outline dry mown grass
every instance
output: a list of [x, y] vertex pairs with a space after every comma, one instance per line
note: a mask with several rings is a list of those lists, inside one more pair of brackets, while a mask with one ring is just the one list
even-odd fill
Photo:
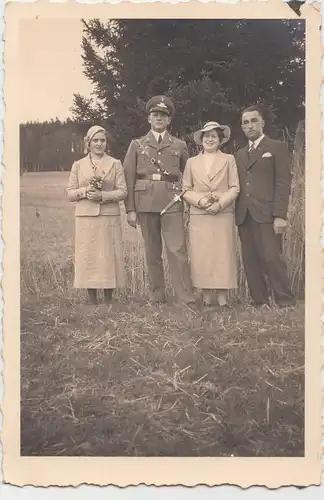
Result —
[[[22, 410], [21, 449], [22, 455], [213, 456], [303, 456], [304, 446], [304, 307], [301, 302], [296, 308], [287, 310], [270, 309], [260, 310], [236, 304], [227, 312], [201, 315], [172, 303], [162, 306], [151, 306], [145, 302], [146, 279], [140, 234], [124, 226], [126, 243], [127, 289], [109, 311], [103, 304], [94, 310], [85, 306], [83, 295], [71, 287], [73, 268], [73, 205], [68, 203], [63, 193], [67, 178], [65, 173], [29, 174], [22, 178], [21, 211], [21, 350]], [[135, 289], [136, 297], [128, 301]], [[37, 207], [41, 217], [34, 215]]]

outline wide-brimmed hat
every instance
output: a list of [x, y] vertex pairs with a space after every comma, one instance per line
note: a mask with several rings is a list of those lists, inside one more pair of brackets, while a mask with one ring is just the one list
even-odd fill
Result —
[[213, 121], [206, 122], [202, 129], [196, 131], [193, 135], [194, 140], [198, 145], [202, 145], [202, 137], [203, 133], [207, 132], [214, 129], [218, 129], [222, 130], [224, 136], [220, 143], [220, 146], [224, 144], [229, 140], [231, 135], [231, 131], [229, 127], [226, 125], [222, 125], [217, 122]]
[[148, 114], [154, 111], [159, 111], [164, 113], [169, 116], [173, 116], [175, 111], [175, 107], [173, 102], [169, 97], [162, 95], [158, 95], [160, 96], [155, 96], [153, 97], [147, 102], [146, 106], [146, 110]]

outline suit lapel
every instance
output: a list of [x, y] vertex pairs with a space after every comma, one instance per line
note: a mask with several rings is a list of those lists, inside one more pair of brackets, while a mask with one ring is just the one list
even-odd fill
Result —
[[246, 170], [249, 168], [250, 160], [248, 152], [248, 150], [249, 148], [247, 144], [238, 154], [240, 154], [242, 158], [242, 165], [244, 170]]
[[268, 140], [267, 136], [265, 136], [260, 143], [254, 152], [250, 155], [248, 153], [248, 146], [246, 146], [246, 152], [248, 160], [247, 163], [247, 169], [251, 168], [255, 163], [256, 162], [261, 159], [262, 156], [268, 146]]

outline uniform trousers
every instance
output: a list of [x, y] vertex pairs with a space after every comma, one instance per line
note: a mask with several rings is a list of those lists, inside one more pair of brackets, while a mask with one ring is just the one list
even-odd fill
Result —
[[195, 299], [192, 289], [189, 267], [182, 212], [167, 213], [161, 216], [157, 213], [139, 212], [138, 217], [144, 241], [146, 261], [147, 263], [150, 287], [150, 299], [154, 301], [163, 301], [165, 298], [165, 285], [162, 255], [162, 236], [164, 242], [167, 256], [169, 271], [173, 288], [179, 301], [186, 303], [193, 302]]
[[295, 300], [290, 288], [286, 265], [282, 256], [282, 235], [274, 232], [273, 223], [259, 223], [254, 220], [248, 210], [244, 222], [238, 228], [241, 244], [243, 261], [248, 284], [252, 299], [257, 305], [269, 302], [269, 291], [265, 277], [266, 275], [273, 292], [275, 301], [279, 305], [287, 305], [294, 304]]

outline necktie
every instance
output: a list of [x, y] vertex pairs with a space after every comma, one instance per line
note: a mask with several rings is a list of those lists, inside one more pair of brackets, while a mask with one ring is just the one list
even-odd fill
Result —
[[249, 154], [253, 153], [253, 152], [255, 149], [254, 143], [252, 142], [249, 147], [248, 152]]
[[160, 134], [158, 140], [159, 145], [162, 141], [162, 135]]

